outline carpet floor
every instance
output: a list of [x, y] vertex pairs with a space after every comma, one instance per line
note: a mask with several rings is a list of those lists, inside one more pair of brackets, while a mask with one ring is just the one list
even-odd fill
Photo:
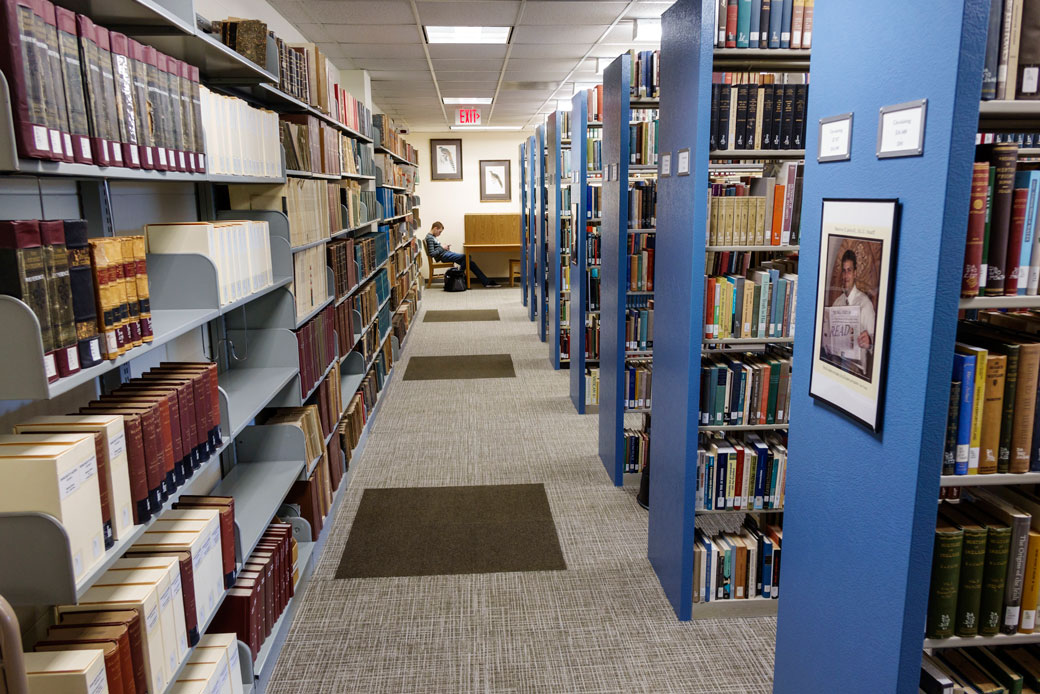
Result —
[[[351, 478], [312, 580], [305, 592], [268, 686], [270, 694], [547, 692], [604, 693], [768, 694], [772, 688], [775, 618], [677, 621], [647, 559], [647, 514], [635, 503], [636, 475], [620, 490], [611, 485], [597, 455], [597, 416], [577, 415], [568, 397], [568, 372], [551, 370], [547, 346], [540, 342], [521, 302], [519, 288], [451, 294], [435, 289], [424, 292], [422, 310], [498, 309], [502, 320], [465, 325], [416, 322], [391, 380], [362, 455], [351, 463]], [[398, 488], [543, 484], [567, 570], [339, 579], [335, 575], [367, 490]], [[517, 379], [406, 381], [400, 375], [415, 356], [509, 353]]]

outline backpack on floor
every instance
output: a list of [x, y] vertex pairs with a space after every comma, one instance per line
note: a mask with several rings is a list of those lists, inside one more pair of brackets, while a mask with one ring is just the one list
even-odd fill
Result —
[[463, 270], [457, 267], [453, 267], [445, 271], [444, 278], [444, 291], [449, 292], [461, 292], [467, 289]]

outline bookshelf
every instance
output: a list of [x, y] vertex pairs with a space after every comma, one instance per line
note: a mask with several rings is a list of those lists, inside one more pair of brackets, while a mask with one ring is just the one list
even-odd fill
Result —
[[570, 256], [571, 297], [570, 312], [571, 335], [570, 346], [570, 397], [578, 413], [585, 414], [587, 410], [586, 355], [586, 332], [589, 283], [588, 274], [588, 248], [586, 196], [588, 176], [586, 161], [587, 157], [588, 117], [587, 91], [579, 91], [572, 99], [572, 109], [570, 114], [572, 170], [571, 189], [571, 214], [573, 222], [572, 248]]
[[[763, 170], [763, 165], [748, 162], [804, 159], [805, 150], [710, 150], [712, 71], [808, 71], [809, 50], [715, 49], [714, 6], [689, 0], [680, 0], [663, 15], [661, 125], [659, 133], [659, 157], [671, 155], [670, 176], [659, 176], [655, 285], [670, 288], [655, 298], [654, 371], [654, 440], [652, 444], [648, 556], [679, 620], [776, 615], [780, 599], [715, 600], [694, 603], [694, 541], [698, 516], [782, 513], [783, 509], [697, 511], [698, 455], [702, 433], [761, 435], [788, 430], [788, 424], [705, 424], [700, 421], [702, 355], [755, 352], [773, 345], [793, 345], [795, 338], [704, 338], [707, 254], [728, 252], [789, 253], [800, 251], [799, 245], [708, 244], [709, 178], [720, 173], [752, 174]], [[689, 175], [678, 175], [678, 152], [689, 152]], [[785, 594], [789, 579], [784, 561]], [[803, 220], [802, 229], [814, 234]]]
[[536, 135], [531, 135], [526, 142], [524, 165], [526, 180], [525, 190], [526, 198], [525, 212], [526, 216], [526, 240], [527, 250], [523, 272], [526, 278], [528, 297], [528, 316], [530, 321], [534, 322], [539, 310], [538, 298], [539, 290], [536, 282], [537, 234], [535, 181], [536, 177], [535, 152], [537, 145]]
[[519, 145], [519, 170], [520, 182], [519, 186], [520, 196], [521, 224], [521, 254], [520, 277], [522, 303], [525, 307], [529, 305], [529, 285], [528, 258], [531, 252], [530, 247], [528, 193], [527, 145], [526, 141]]
[[548, 305], [549, 298], [548, 269], [549, 256], [547, 230], [548, 207], [546, 177], [546, 124], [539, 124], [535, 130], [535, 145], [533, 150], [534, 162], [534, 175], [532, 181], [534, 193], [533, 204], [535, 229], [534, 240], [535, 255], [534, 270], [535, 294], [537, 298], [536, 316], [538, 323], [538, 335], [541, 342], [546, 342], [548, 338], [549, 312]]
[[[325, 274], [330, 294], [298, 314], [292, 290], [295, 255], [324, 246], [331, 239], [365, 236], [382, 217], [373, 209], [367, 222], [322, 235], [328, 237], [292, 246], [287, 215], [281, 212], [226, 210], [230, 184], [285, 184], [289, 178], [360, 181], [363, 190], [375, 192], [376, 176], [285, 171], [283, 153], [278, 177], [156, 171], [18, 158], [12, 135], [13, 121], [6, 77], [0, 73], [0, 170], [20, 176], [0, 175], [0, 189], [6, 201], [0, 219], [86, 219], [91, 237], [122, 235], [145, 224], [247, 218], [268, 222], [273, 282], [222, 306], [217, 261], [201, 254], [148, 254], [147, 263], [154, 340], [49, 384], [44, 368], [40, 322], [24, 302], [0, 295], [0, 318], [7, 319], [7, 338], [0, 345], [0, 400], [55, 402], [34, 406], [33, 413], [65, 414], [164, 361], [191, 361], [186, 355], [218, 363], [218, 391], [211, 408], [219, 411], [220, 444], [150, 519], [123, 533], [94, 568], [75, 579], [68, 532], [49, 515], [25, 512], [0, 514], [0, 592], [15, 605], [39, 607], [74, 603], [183, 495], [226, 495], [235, 498], [237, 563], [244, 562], [273, 518], [294, 515], [282, 504], [290, 487], [313, 473], [317, 461], [308, 458], [302, 431], [294, 426], [255, 423], [265, 409], [318, 403], [321, 387], [336, 373], [342, 389], [343, 409], [330, 415], [324, 456], [346, 417], [350, 400], [365, 384], [368, 373], [378, 382], [360, 440], [332, 465], [355, 461], [365, 444], [408, 331], [398, 332], [395, 314], [421, 298], [415, 253], [393, 265], [396, 277], [368, 328], [377, 330], [375, 351], [363, 355], [358, 340], [346, 355], [336, 355], [308, 382], [301, 384], [301, 328], [388, 272], [395, 253], [410, 244], [419, 202], [410, 196], [407, 211], [386, 221], [396, 222], [390, 254], [345, 296], [336, 298], [324, 253], [314, 272]], [[145, 0], [105, 0], [76, 5], [99, 24], [112, 27], [200, 68], [202, 86], [284, 113], [309, 113], [371, 149], [372, 138], [283, 93], [269, 83], [278, 79], [196, 28], [193, 4]], [[294, 600], [267, 641], [252, 673], [249, 656], [242, 658], [247, 690], [263, 692], [263, 678], [253, 690], [254, 674], [270, 671], [296, 609]], [[307, 520], [293, 518], [302, 578], [295, 588], [302, 595], [329, 531], [326, 526], [315, 543]], [[349, 468], [329, 511], [334, 514], [349, 480]], [[49, 615], [38, 624], [22, 624], [29, 634], [47, 629]], [[9, 402], [8, 414], [18, 418], [26, 402]], [[397, 193], [408, 192], [404, 186], [391, 184]]]
[[654, 234], [655, 229], [632, 229], [629, 223], [629, 184], [634, 176], [653, 178], [657, 168], [645, 165], [630, 165], [630, 124], [632, 110], [638, 108], [657, 108], [657, 100], [638, 100], [631, 97], [629, 87], [633, 68], [631, 56], [626, 53], [613, 60], [603, 73], [603, 133], [602, 156], [604, 169], [602, 192], [600, 320], [600, 361], [599, 456], [612, 482], [621, 487], [624, 481], [625, 425], [624, 377], [628, 361], [636, 357], [649, 361], [653, 356], [651, 352], [636, 354], [626, 348], [626, 311], [629, 306], [629, 297], [653, 297], [653, 291], [629, 291], [628, 255], [629, 236]]
[[573, 331], [563, 322], [564, 303], [570, 303], [568, 288], [564, 285], [565, 277], [562, 264], [567, 262], [567, 256], [570, 249], [565, 247], [563, 241], [572, 222], [564, 217], [568, 210], [562, 209], [563, 189], [566, 183], [566, 173], [563, 167], [565, 147], [562, 143], [564, 118], [562, 112], [556, 110], [548, 116], [545, 127], [546, 147], [546, 219], [545, 223], [547, 286], [546, 311], [547, 329], [551, 366], [557, 370], [570, 360], [570, 354], [563, 354], [562, 343], [564, 335]]

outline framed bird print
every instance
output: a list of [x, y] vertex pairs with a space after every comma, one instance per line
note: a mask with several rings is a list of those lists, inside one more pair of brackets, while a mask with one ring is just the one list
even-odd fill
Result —
[[511, 200], [510, 170], [510, 160], [479, 160], [480, 172], [480, 202], [507, 202]]
[[462, 148], [461, 139], [430, 139], [430, 145], [431, 151], [430, 155], [431, 169], [430, 179], [436, 181], [463, 181]]

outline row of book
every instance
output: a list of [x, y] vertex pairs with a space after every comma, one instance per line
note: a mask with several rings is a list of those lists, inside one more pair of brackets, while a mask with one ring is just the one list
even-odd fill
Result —
[[571, 352], [571, 337], [569, 327], [561, 327], [559, 342], [560, 356], [561, 360], [569, 360]]
[[418, 165], [418, 158], [416, 149], [400, 137], [398, 127], [390, 117], [385, 114], [372, 114], [372, 122], [376, 143], [383, 148], [390, 151], [414, 165]]
[[[264, 425], [281, 424], [296, 427], [303, 432], [305, 440], [305, 460], [315, 462], [315, 471], [320, 469], [324, 476], [318, 482], [323, 484], [316, 494], [320, 502], [316, 508], [320, 509], [332, 503], [332, 496], [342, 476], [342, 462], [339, 458], [339, 443], [329, 436], [335, 429], [342, 411], [342, 403], [338, 370], [335, 366], [329, 377], [319, 385], [319, 395], [313, 404], [297, 407], [272, 409], [262, 421]], [[312, 541], [316, 541], [321, 529], [322, 515], [312, 516], [306, 512], [302, 514], [311, 523]], [[309, 480], [299, 480], [301, 485], [287, 494], [287, 503], [291, 504], [293, 498], [305, 492], [309, 496], [311, 489], [305, 489]], [[329, 446], [324, 445], [328, 437]]]
[[601, 238], [595, 231], [598, 227], [591, 226], [587, 227], [586, 246], [586, 262], [589, 267], [599, 265], [601, 256], [601, 251], [602, 247]]
[[599, 404], [600, 374], [599, 368], [595, 367], [586, 367], [585, 374], [585, 403], [587, 406]]
[[330, 298], [330, 289], [327, 285], [328, 280], [325, 249], [321, 244], [293, 253], [293, 280], [290, 286], [290, 290], [293, 294], [297, 319], [309, 315]]
[[334, 295], [338, 300], [347, 295], [357, 284], [359, 280], [354, 251], [354, 240], [349, 238], [331, 240], [326, 246], [327, 263], [333, 274], [334, 284]]
[[275, 520], [267, 528], [252, 553], [244, 562], [243, 569], [234, 585], [228, 592], [213, 622], [213, 629], [236, 634], [237, 639], [248, 645], [254, 662], [267, 638], [271, 636], [274, 626], [294, 595], [299, 576], [298, 557], [298, 544], [293, 536], [291, 524]]
[[355, 229], [378, 218], [378, 210], [375, 191], [363, 190], [358, 182], [347, 181], [340, 184], [339, 188], [342, 200], [342, 205], [346, 207], [346, 215], [342, 220], [342, 229]]
[[586, 306], [586, 311], [594, 311], [598, 312], [600, 309], [600, 298], [601, 278], [600, 274], [601, 268], [598, 262], [593, 266], [588, 268], [588, 288]]
[[330, 195], [330, 186], [337, 193], [338, 185], [322, 180], [294, 178], [288, 178], [284, 184], [257, 184], [228, 186], [230, 207], [235, 210], [258, 210], [284, 213], [288, 218], [289, 245], [294, 248], [329, 238], [333, 225], [340, 229], [331, 216], [334, 209], [338, 213], [338, 202], [331, 204], [331, 199], [338, 196]]
[[1040, 369], [1040, 316], [1034, 312], [1005, 314], [997, 311], [979, 311], [978, 321], [960, 323], [953, 372], [942, 471], [946, 475], [1040, 472], [1040, 407], [1038, 401], [1038, 373]]
[[972, 173], [968, 227], [961, 291], [963, 297], [982, 295], [991, 296], [1036, 295], [1040, 284], [1040, 237], [1037, 233], [1037, 223], [1040, 218], [1040, 172], [1035, 165], [1018, 161], [1018, 144], [1009, 142], [978, 146]]
[[113, 166], [192, 172], [206, 171], [198, 69], [125, 36], [94, 24], [90, 19], [48, 2], [4, 0], [0, 28], [8, 40], [0, 51], [0, 63], [9, 83], [16, 144], [21, 157]]
[[371, 324], [375, 320], [380, 307], [389, 295], [387, 276], [386, 270], [381, 270], [371, 281], [367, 283], [349, 299], [353, 309], [358, 313], [361, 319], [361, 323], [359, 327], [363, 329]]
[[713, 73], [709, 139], [711, 151], [764, 150], [804, 150], [805, 137], [808, 73], [728, 73]]
[[768, 246], [788, 245], [796, 242], [800, 223], [801, 181], [802, 164], [787, 162], [779, 166], [778, 175], [748, 177], [737, 179], [728, 177], [711, 184], [709, 203], [708, 233], [706, 237], [708, 245], [751, 245]]
[[590, 172], [603, 170], [603, 157], [602, 152], [603, 142], [602, 135], [603, 131], [602, 128], [590, 128], [587, 130], [586, 149], [586, 171]]
[[[104, 665], [99, 680], [112, 691], [149, 692], [166, 691], [180, 672], [192, 672], [210, 679], [221, 661], [218, 657], [207, 669], [206, 661], [180, 669], [194, 646], [219, 647], [225, 653], [238, 645], [221, 638], [201, 640], [200, 629], [214, 615], [227, 586], [237, 580], [234, 570], [228, 575], [224, 570], [228, 549], [234, 562], [233, 513], [231, 527], [222, 523], [222, 515], [234, 500], [223, 497], [205, 497], [202, 503], [185, 502], [161, 515], [115, 563], [90, 586], [76, 604], [56, 606], [55, 622], [39, 645], [45, 652], [100, 650]], [[90, 691], [86, 689], [49, 689], [45, 691]], [[94, 446], [87, 436], [87, 448]], [[223, 632], [215, 623], [214, 632]], [[93, 691], [106, 691], [95, 685]]]
[[981, 99], [986, 100], [1031, 100], [1040, 99], [1036, 77], [1040, 62], [1040, 26], [1034, 16], [1035, 8], [1023, 0], [994, 0], [989, 6], [987, 38], [982, 79]]
[[[345, 465], [340, 436], [332, 436], [327, 447], [321, 451], [317, 463], [306, 479], [296, 481], [285, 499], [285, 503], [293, 514], [305, 519], [311, 527], [311, 539], [315, 542], [328, 521], [335, 494], [345, 473]], [[283, 512], [288, 512], [283, 506]]]
[[644, 308], [627, 308], [625, 315], [625, 344], [626, 350], [639, 351], [648, 351], [653, 349], [653, 330], [654, 312], [652, 301], [649, 306]]
[[650, 432], [627, 428], [624, 432], [623, 473], [639, 473], [649, 464], [650, 444]]
[[341, 170], [343, 174], [350, 174], [368, 176], [375, 176], [375, 170], [374, 157], [372, 145], [349, 137], [341, 137], [340, 142]]
[[585, 358], [588, 360], [599, 360], [600, 354], [600, 322], [598, 313], [586, 316], [585, 337]]
[[716, 48], [803, 49], [811, 49], [814, 8], [814, 0], [717, 0], [717, 9], [715, 17]]
[[693, 603], [704, 603], [723, 600], [750, 599], [754, 598], [775, 599], [779, 598], [780, 566], [783, 532], [778, 519], [774, 522], [764, 519], [761, 523], [752, 516], [747, 516], [738, 532], [720, 532], [710, 535], [698, 528], [694, 533], [694, 574]]
[[211, 91], [204, 87], [199, 87], [199, 94], [204, 141], [202, 150], [208, 158], [208, 171], [213, 174], [236, 175], [257, 177], [280, 178], [283, 174], [282, 155], [278, 137], [279, 115], [271, 111], [252, 107], [243, 100]]
[[660, 95], [660, 50], [650, 50], [642, 51], [628, 50], [631, 60], [630, 93], [633, 99], [658, 99]]
[[629, 291], [653, 291], [655, 234], [649, 233], [642, 233], [638, 234], [627, 234], [627, 251], [626, 284]]
[[199, 254], [211, 259], [216, 269], [219, 305], [224, 306], [255, 293], [271, 285], [274, 280], [273, 275], [269, 228], [267, 221], [228, 220], [216, 222], [192, 222], [146, 225], [144, 230], [147, 238], [148, 252], [152, 254]]
[[299, 355], [300, 390], [302, 398], [306, 399], [319, 383], [324, 380], [327, 371], [336, 360], [337, 352], [337, 345], [335, 333], [335, 316], [333, 307], [328, 306], [316, 316], [308, 321], [296, 331]]
[[382, 218], [387, 219], [405, 214], [412, 210], [418, 203], [418, 197], [407, 193], [396, 192], [392, 189], [380, 187], [376, 188], [376, 199], [382, 211]]
[[354, 244], [355, 257], [361, 278], [366, 278], [388, 259], [390, 249], [389, 228], [381, 226], [376, 232], [372, 232], [356, 238]]
[[695, 506], [696, 511], [729, 510], [770, 510], [784, 508], [787, 455], [786, 442], [779, 436], [771, 433], [762, 437], [749, 432], [742, 440], [730, 437], [722, 438], [704, 437], [698, 448], [697, 487]]
[[978, 647], [954, 649], [938, 649], [923, 655], [920, 676], [920, 690], [928, 694], [956, 694], [981, 692], [985, 694], [1012, 694], [1018, 691], [1025, 694], [1040, 690], [1040, 649], [1035, 645], [1022, 645], [1002, 647]]
[[936, 528], [926, 625], [927, 638], [967, 637], [1035, 632], [1040, 580], [1040, 532], [1037, 524], [1040, 519], [1040, 497], [1017, 487], [965, 487], [957, 504], [946, 500], [940, 504]]
[[603, 201], [602, 186], [586, 186], [585, 190], [586, 204], [586, 216], [587, 220], [598, 220], [602, 218]]
[[[598, 84], [586, 90], [587, 108], [587, 122], [590, 124], [596, 123], [601, 125], [603, 121], [603, 84]], [[592, 133], [590, 129], [590, 137]]]
[[707, 354], [702, 357], [700, 385], [700, 422], [702, 426], [766, 425], [783, 424], [789, 421], [791, 394], [791, 376], [792, 360], [789, 352], [775, 350], [760, 354]]
[[798, 276], [769, 265], [778, 264], [764, 264], [761, 268], [750, 270], [745, 276], [731, 275], [705, 278], [704, 340], [736, 338], [793, 338]]
[[413, 191], [416, 181], [417, 168], [413, 166], [406, 166], [398, 164], [388, 154], [376, 154], [374, 160], [375, 168], [379, 171], [381, 185], [390, 185], [406, 188]]
[[646, 122], [635, 122], [629, 124], [629, 163], [635, 165], [657, 165], [658, 155], [659, 119], [655, 118]]
[[654, 229], [656, 225], [657, 180], [644, 179], [631, 182], [628, 187], [628, 216], [627, 225], [629, 229]]
[[1040, 132], [1029, 131], [1023, 132], [976, 133], [976, 145], [1010, 142], [1016, 143], [1020, 149], [1031, 149], [1040, 146]]
[[623, 393], [623, 402], [626, 409], [647, 409], [651, 407], [652, 370], [652, 363], [649, 359], [641, 358], [628, 358], [626, 362], [622, 373]]

